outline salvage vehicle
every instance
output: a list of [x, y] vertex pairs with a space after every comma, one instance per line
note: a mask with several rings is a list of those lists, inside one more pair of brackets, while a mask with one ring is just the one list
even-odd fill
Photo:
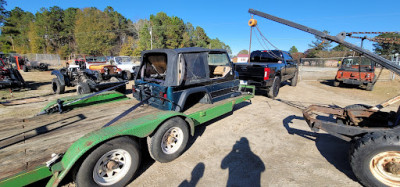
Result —
[[[69, 178], [73, 179], [77, 186], [125, 186], [131, 181], [140, 166], [144, 150], [148, 150], [152, 158], [159, 162], [169, 162], [180, 156], [184, 151], [190, 137], [194, 135], [195, 126], [199, 125], [233, 111], [235, 105], [250, 99], [254, 96], [254, 86], [239, 85], [239, 81], [233, 71], [232, 65], [225, 50], [212, 50], [200, 48], [190, 48], [173, 50], [161, 49], [142, 52], [140, 75], [135, 79], [134, 96], [139, 99], [133, 99], [83, 107], [59, 114], [42, 115], [24, 120], [8, 120], [7, 123], [0, 122], [1, 133], [3, 137], [0, 141], [0, 161], [3, 167], [0, 168], [0, 186], [22, 186], [44, 179], [48, 180], [47, 186], [55, 186], [64, 184]], [[140, 149], [146, 145], [147, 149]], [[63, 105], [61, 101], [56, 103]], [[21, 128], [21, 122], [25, 128]]]
[[281, 82], [289, 80], [291, 86], [296, 86], [298, 79], [298, 68], [297, 64], [293, 59], [290, 53], [285, 51], [277, 50], [257, 50], [250, 53], [250, 63], [236, 63], [235, 66], [236, 71], [239, 73], [239, 78], [243, 84], [253, 85], [257, 87], [255, 88], [266, 90], [268, 97], [273, 98], [277, 97], [281, 84]]
[[105, 56], [101, 56], [85, 55], [84, 57], [84, 61], [81, 61], [79, 65], [79, 68], [82, 69], [87, 69], [97, 71], [104, 76], [109, 77], [107, 78], [116, 77], [122, 77], [122, 70], [116, 66], [114, 65], [107, 64], [106, 58]]
[[[400, 130], [400, 106], [397, 111], [385, 112], [381, 111], [383, 108], [400, 101], [400, 96], [395, 97], [374, 107], [362, 104], [354, 104], [343, 108], [312, 105], [303, 110], [303, 115], [310, 128], [315, 131], [322, 130], [327, 132], [332, 135], [351, 143], [349, 154], [350, 165], [354, 174], [362, 185], [371, 187], [380, 186], [400, 186], [400, 138], [399, 134]], [[400, 66], [367, 50], [344, 41], [346, 33], [342, 32], [336, 36], [332, 36], [323, 32], [280, 18], [256, 10], [250, 9], [249, 13], [263, 17], [271, 20], [312, 34], [322, 39], [335, 42], [355, 51], [372, 61], [400, 75]]]
[[367, 58], [363, 57], [348, 57], [343, 59], [341, 65], [338, 70], [335, 79], [334, 84], [332, 84], [336, 87], [341, 85], [339, 84], [350, 84], [354, 85], [363, 86], [368, 91], [372, 91], [376, 80], [375, 71], [375, 63], [371, 60]]
[[22, 76], [19, 72], [19, 71], [14, 68], [9, 64], [7, 64], [2, 60], [4, 59], [0, 58], [0, 88], [4, 88], [7, 87], [12, 88], [16, 88], [14, 87], [20, 88], [25, 86], [25, 82]]
[[23, 68], [22, 68], [24, 72], [28, 72], [29, 70], [36, 69], [42, 71], [47, 71], [49, 66], [49, 64], [43, 62], [35, 61], [30, 61], [26, 58], [22, 64]]
[[[74, 66], [70, 66], [67, 68], [63, 68], [59, 70], [54, 70], [50, 73], [57, 77], [52, 79], [52, 89], [54, 93], [59, 94], [63, 94], [66, 86], [69, 87], [76, 87], [78, 94], [86, 94], [95, 91], [97, 91], [112, 87], [125, 81], [121, 79], [113, 76], [109, 74], [105, 70], [101, 71], [92, 70], [88, 69], [82, 69]], [[127, 86], [123, 85], [119, 87], [116, 90], [124, 94]]]
[[116, 65], [116, 67], [122, 70], [122, 76], [124, 80], [131, 80], [135, 76], [137, 72], [137, 68], [140, 66], [136, 64], [135, 65], [131, 57], [127, 56], [117, 56], [115, 57], [111, 57], [108, 59], [108, 63], [109, 63], [112, 65]]

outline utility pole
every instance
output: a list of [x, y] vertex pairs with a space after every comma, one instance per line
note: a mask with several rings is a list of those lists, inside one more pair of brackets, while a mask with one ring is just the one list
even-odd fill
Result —
[[151, 51], [153, 49], [153, 45], [152, 44], [153, 40], [152, 33], [152, 27], [150, 27], [150, 31], [151, 39]]

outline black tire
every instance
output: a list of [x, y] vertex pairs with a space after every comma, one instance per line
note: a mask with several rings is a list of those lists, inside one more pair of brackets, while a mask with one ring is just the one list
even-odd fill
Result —
[[87, 94], [91, 92], [91, 90], [89, 86], [90, 85], [84, 82], [80, 82], [79, 84], [78, 82], [77, 89], [76, 87], [78, 95]]
[[272, 86], [267, 90], [267, 96], [272, 99], [274, 99], [278, 95], [280, 87], [281, 81], [279, 76], [275, 76], [275, 78], [274, 78]]
[[349, 109], [362, 110], [371, 108], [371, 106], [362, 104], [354, 104], [352, 105], [346, 106], [345, 109], [347, 110]]
[[25, 65], [23, 65], [23, 70], [24, 72], [28, 72], [29, 71], [27, 66]]
[[[386, 133], [370, 133], [355, 141], [354, 147], [350, 151], [350, 162], [353, 172], [356, 176], [360, 183], [368, 187], [377, 186], [400, 186], [399, 177], [400, 177], [399, 168], [399, 162], [398, 158], [400, 155], [400, 138], [398, 135]], [[394, 176], [397, 180], [397, 182], [388, 180], [390, 175]]]
[[131, 80], [132, 78], [132, 76], [131, 72], [127, 71], [124, 71], [123, 75], [123, 79], [126, 80]]
[[52, 81], [52, 89], [55, 94], [63, 94], [65, 90], [65, 86], [62, 86], [59, 79], [57, 78], [53, 78]]
[[[77, 186], [126, 186], [131, 180], [135, 174], [140, 164], [141, 160], [141, 156], [139, 146], [136, 142], [131, 139], [127, 137], [120, 137], [109, 141], [102, 144], [91, 152], [83, 161], [76, 173], [74, 177], [75, 182]], [[112, 172], [113, 177], [117, 178], [121, 177], [120, 179], [115, 181], [108, 184], [101, 183], [103, 178], [106, 176], [98, 176], [103, 172], [102, 168], [111, 170], [109, 164], [111, 165], [117, 163], [112, 159], [106, 159], [114, 156], [106, 157], [107, 155], [115, 153], [114, 159], [119, 159], [117, 166], [120, 169], [119, 172]], [[129, 169], [124, 167], [129, 165], [118, 165], [122, 163], [127, 164], [131, 163]], [[108, 167], [99, 167], [99, 165], [105, 165]], [[108, 163], [101, 162], [99, 163], [100, 159]], [[96, 171], [95, 170], [96, 168], [101, 169]], [[118, 153], [123, 153], [118, 155], [117, 157]]]
[[374, 86], [374, 84], [370, 83], [369, 82], [366, 86], [366, 90], [368, 91], [372, 91]]
[[294, 76], [290, 81], [291, 84], [290, 85], [294, 87], [295, 86], [297, 85], [298, 79], [298, 73], [299, 73], [297, 69], [296, 72]]
[[[155, 160], [159, 162], [164, 163], [169, 162], [175, 159], [181, 155], [185, 149], [189, 138], [189, 132], [188, 127], [185, 121], [177, 116], [173, 118], [169, 119], [161, 125], [157, 131], [152, 136], [148, 136], [147, 140], [148, 148], [151, 157]], [[167, 146], [163, 147], [164, 143], [169, 143], [168, 141], [174, 141], [169, 144], [170, 147]], [[163, 136], [167, 141], [167, 142], [163, 140]]]
[[333, 83], [333, 86], [336, 87], [340, 86], [340, 81], [335, 80]]

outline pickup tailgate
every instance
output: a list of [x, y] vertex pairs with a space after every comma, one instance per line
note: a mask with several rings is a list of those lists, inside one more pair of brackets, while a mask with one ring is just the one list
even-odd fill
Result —
[[242, 64], [235, 64], [235, 68], [239, 75], [239, 79], [242, 80], [251, 80], [255, 81], [260, 82], [264, 80], [264, 69], [269, 65], [265, 63], [244, 63]]

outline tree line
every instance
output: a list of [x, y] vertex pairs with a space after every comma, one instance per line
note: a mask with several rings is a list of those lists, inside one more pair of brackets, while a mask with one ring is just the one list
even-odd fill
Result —
[[194, 27], [190, 22], [184, 22], [181, 18], [174, 16], [168, 16], [165, 12], [160, 12], [155, 15], [150, 15], [150, 19], [141, 19], [135, 22], [126, 18], [109, 6], [102, 11], [94, 7], [81, 9], [75, 8], [69, 8], [64, 10], [59, 7], [55, 6], [48, 8], [42, 8], [34, 14], [23, 10], [17, 7], [10, 11], [4, 9], [5, 0], [0, 0], [0, 19], [1, 32], [0, 39], [0, 48], [2, 52], [7, 53], [14, 52], [22, 54], [31, 53], [58, 54], [64, 58], [68, 57], [71, 53], [90, 54], [117, 55], [124, 55], [139, 56], [141, 51], [158, 48], [170, 48], [197, 47], [226, 49], [231, 54], [231, 48], [217, 38], [213, 39], [208, 36], [203, 28], [199, 26]]

